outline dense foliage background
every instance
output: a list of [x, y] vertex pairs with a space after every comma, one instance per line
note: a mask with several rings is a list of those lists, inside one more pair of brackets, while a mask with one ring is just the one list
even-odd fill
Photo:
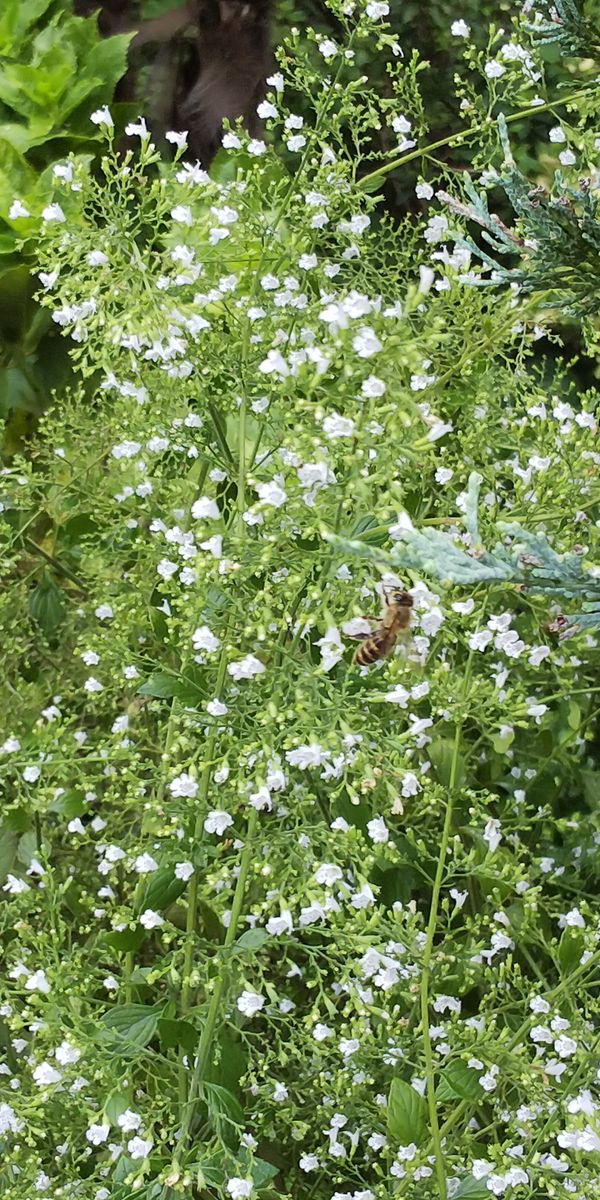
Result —
[[[1, 18], [2, 175], [5, 453], [1, 479], [3, 728], [1, 747], [4, 988], [1, 1191], [9, 1197], [312, 1197], [322, 1200], [592, 1197], [600, 1177], [599, 1064], [598, 474], [596, 378], [599, 226], [597, 34], [591, 13], [566, 0], [519, 14], [431, 5], [426, 15], [378, 1], [278, 14], [279, 65], [269, 82], [264, 141], [230, 128], [210, 173], [186, 158], [184, 134], [167, 130], [171, 160], [155, 148], [144, 118], [108, 100], [125, 67], [126, 35], [100, 40], [93, 18], [75, 18], [65, 4], [14, 3]], [[368, 629], [386, 586], [408, 586], [414, 599], [413, 631], [384, 663], [357, 668], [351, 636]]]

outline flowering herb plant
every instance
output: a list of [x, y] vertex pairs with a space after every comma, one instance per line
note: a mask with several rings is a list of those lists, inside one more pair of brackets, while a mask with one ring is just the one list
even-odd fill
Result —
[[[323, 1200], [591, 1197], [598, 1185], [598, 935], [599, 815], [597, 640], [592, 629], [561, 644], [548, 629], [552, 604], [543, 591], [517, 590], [507, 575], [439, 590], [414, 559], [397, 572], [408, 519], [421, 531], [455, 531], [465, 551], [473, 551], [468, 478], [479, 474], [481, 544], [489, 545], [501, 520], [546, 533], [558, 556], [580, 545], [597, 562], [598, 504], [595, 391], [577, 392], [567, 359], [535, 357], [538, 341], [561, 332], [532, 289], [469, 286], [479, 268], [467, 247], [452, 243], [458, 216], [436, 193], [463, 194], [428, 142], [415, 68], [384, 26], [387, 5], [370, 0], [364, 10], [335, 7], [344, 42], [292, 34], [262, 108], [265, 142], [226, 130], [227, 165], [213, 176], [185, 158], [185, 132], [172, 131], [176, 163], [161, 164], [142, 118], [128, 128], [140, 152], [117, 155], [109, 109], [92, 114], [108, 143], [99, 176], [72, 155], [42, 216], [38, 267], [42, 301], [69, 340], [82, 385], [56, 398], [27, 457], [13, 458], [1, 474], [5, 704], [1, 750], [5, 1087], [0, 1109], [8, 1197], [314, 1197]], [[513, 34], [474, 35], [460, 19], [451, 30], [465, 45], [454, 136], [488, 172], [503, 157], [495, 116], [502, 105], [508, 128], [534, 119], [562, 129], [576, 161], [563, 171], [594, 173], [594, 89], [547, 94], [540, 42], [517, 21]], [[408, 588], [413, 600], [412, 631], [383, 662], [356, 667], [351, 639], [376, 625], [382, 585]], [[378, 208], [377, 181], [393, 168], [412, 172], [423, 215], [395, 227]], [[380, 98], [351, 73], [353, 48], [366, 40], [390, 59], [388, 91]], [[377, 122], [395, 136], [387, 162], [361, 157]], [[297, 168], [285, 172], [270, 142], [280, 133]], [[375, 562], [339, 551], [356, 543], [377, 548]]]

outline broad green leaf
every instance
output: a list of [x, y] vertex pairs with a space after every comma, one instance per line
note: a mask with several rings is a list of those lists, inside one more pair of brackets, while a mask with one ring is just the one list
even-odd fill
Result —
[[104, 1105], [103, 1111], [106, 1118], [111, 1124], [116, 1124], [118, 1117], [132, 1105], [131, 1096], [128, 1095], [126, 1090], [122, 1088], [117, 1088], [108, 1095]]
[[483, 1090], [478, 1079], [478, 1073], [473, 1068], [469, 1068], [465, 1062], [459, 1060], [444, 1066], [440, 1073], [440, 1080], [436, 1090], [436, 1095], [440, 1101], [447, 1101], [456, 1099], [473, 1100], [482, 1095]]
[[0, 829], [0, 884], [4, 883], [8, 874], [11, 870], [16, 856], [18, 836], [16, 832], [4, 825]]
[[559, 942], [558, 955], [563, 977], [568, 977], [580, 961], [585, 948], [585, 938], [582, 930], [574, 927], [566, 926], [563, 931]]
[[469, 1175], [460, 1185], [457, 1191], [452, 1192], [453, 1200], [490, 1200], [490, 1192], [485, 1183], [485, 1179], [477, 1180]]
[[193, 1053], [197, 1045], [198, 1039], [198, 1033], [192, 1024], [186, 1021], [167, 1018], [161, 1018], [158, 1022], [158, 1033], [162, 1049], [166, 1050], [181, 1047], [189, 1054]]
[[[437, 738], [428, 746], [428, 756], [433, 765], [436, 777], [440, 783], [447, 787], [450, 786], [452, 775], [452, 767], [455, 751], [453, 738]], [[454, 786], [458, 788], [463, 785], [466, 777], [466, 770], [463, 756], [458, 750], [454, 779]]]
[[258, 949], [269, 940], [269, 934], [263, 929], [256, 928], [246, 930], [235, 942], [235, 947], [246, 949]]
[[243, 1111], [236, 1097], [229, 1091], [220, 1085], [204, 1081], [202, 1085], [202, 1094], [207, 1106], [210, 1117], [215, 1120], [223, 1120], [238, 1125], [243, 1125], [244, 1121]]
[[424, 1141], [427, 1131], [427, 1107], [425, 1099], [408, 1083], [395, 1077], [391, 1083], [388, 1097], [387, 1112], [387, 1130], [390, 1140], [394, 1143], [400, 1145], [407, 1145], [413, 1143], [419, 1146]]
[[273, 1179], [278, 1173], [279, 1169], [271, 1163], [261, 1158], [254, 1157], [251, 1169], [254, 1186], [257, 1190], [263, 1187]]
[[155, 1034], [161, 1013], [161, 1008], [153, 1008], [145, 1005], [131, 1004], [119, 1005], [110, 1010], [101, 1018], [101, 1022], [105, 1029], [109, 1030], [125, 1043], [141, 1047], [147, 1045]]
[[61, 592], [48, 573], [44, 572], [37, 587], [30, 592], [28, 600], [28, 609], [31, 617], [42, 629], [47, 636], [53, 635], [57, 630], [64, 619], [65, 611]]
[[160, 868], [147, 876], [139, 890], [139, 894], [136, 898], [135, 905], [136, 914], [148, 908], [157, 911], [161, 911], [169, 907], [185, 890], [187, 885], [185, 881], [175, 877], [173, 867]]
[[180, 681], [178, 677], [167, 672], [156, 672], [147, 679], [137, 690], [138, 694], [163, 699], [169, 699], [173, 698], [177, 695], [180, 688]]
[[106, 944], [119, 953], [125, 953], [136, 950], [140, 947], [146, 936], [146, 932], [143, 928], [139, 927], [134, 929], [117, 930], [105, 935]]

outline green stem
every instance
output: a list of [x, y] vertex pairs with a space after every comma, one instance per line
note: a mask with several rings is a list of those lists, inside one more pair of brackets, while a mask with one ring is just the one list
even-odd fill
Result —
[[[436, 150], [449, 145], [459, 146], [481, 131], [482, 122], [470, 126], [465, 130], [455, 132], [425, 146], [405, 154], [362, 177], [359, 182], [359, 187], [364, 188], [372, 180], [385, 175], [409, 162], [418, 158], [425, 157]], [[565, 97], [520, 110], [506, 117], [507, 125], [548, 110], [567, 105], [592, 92], [598, 88], [599, 84], [595, 83]]]
[[447, 1200], [445, 1160], [441, 1140], [435, 1093], [435, 1069], [429, 1027], [429, 984], [434, 941], [436, 930], [440, 894], [443, 880], [453, 812], [453, 801], [457, 770], [461, 733], [461, 723], [456, 724], [453, 752], [450, 773], [446, 811], [431, 901], [420, 983], [420, 1003], [426, 1071], [426, 1088], [432, 1141], [435, 1158], [437, 1178], [440, 1200]]
[[193, 1115], [193, 1106], [205, 1077], [210, 1058], [213, 1040], [228, 980], [228, 952], [235, 940], [245, 894], [247, 879], [252, 859], [253, 847], [253, 838], [256, 830], [258, 815], [256, 810], [252, 808], [248, 820], [245, 845], [240, 862], [240, 868], [233, 900], [230, 918], [223, 949], [223, 963], [214, 987], [206, 1019], [198, 1045], [195, 1065], [183, 1114], [179, 1144], [179, 1151], [183, 1150], [188, 1139]]

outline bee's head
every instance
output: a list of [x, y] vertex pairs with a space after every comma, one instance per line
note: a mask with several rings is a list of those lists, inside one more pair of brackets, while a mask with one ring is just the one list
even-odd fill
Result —
[[391, 602], [395, 605], [401, 607], [413, 607], [413, 597], [407, 592], [396, 588], [391, 594]]

